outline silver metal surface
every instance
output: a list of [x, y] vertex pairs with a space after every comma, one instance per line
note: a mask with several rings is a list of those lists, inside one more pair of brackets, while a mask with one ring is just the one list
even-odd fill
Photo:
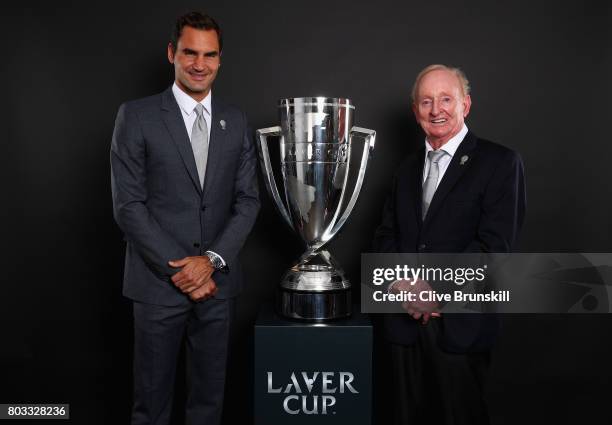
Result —
[[351, 315], [351, 290], [318, 292], [301, 292], [288, 290], [281, 288], [277, 294], [276, 308], [278, 313], [290, 319], [312, 321], [322, 321], [345, 318]]
[[323, 291], [346, 290], [350, 288], [350, 282], [344, 277], [344, 273], [341, 267], [331, 256], [328, 251], [325, 250], [312, 253], [308, 253], [300, 258], [297, 263], [286, 272], [281, 283], [282, 287], [287, 289], [303, 291]]
[[[340, 98], [311, 97], [284, 99], [279, 101], [280, 126], [257, 130], [259, 154], [267, 188], [284, 220], [299, 234], [306, 244], [307, 250], [297, 263], [287, 271], [280, 286], [286, 292], [301, 290], [300, 303], [307, 298], [304, 291], [313, 294], [311, 298], [319, 300], [330, 299], [336, 302], [347, 297], [337, 296], [331, 298], [319, 297], [321, 293], [332, 291], [349, 292], [350, 285], [341, 268], [327, 251], [319, 251], [340, 229], [352, 211], [358, 198], [375, 140], [375, 131], [352, 126], [355, 107], [348, 99]], [[269, 136], [277, 137], [279, 141], [278, 148], [285, 203], [282, 199], [276, 184], [268, 143]], [[364, 145], [356, 180], [352, 185], [348, 185], [353, 138], [364, 138]], [[336, 307], [329, 312], [331, 318], [336, 317], [334, 311], [350, 312], [350, 306], [342, 308]], [[283, 308], [282, 314], [292, 318], [292, 313]], [[294, 299], [285, 294], [286, 299]]]

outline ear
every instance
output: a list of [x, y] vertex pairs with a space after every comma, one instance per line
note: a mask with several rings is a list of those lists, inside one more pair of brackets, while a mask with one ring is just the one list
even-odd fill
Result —
[[467, 117], [470, 111], [471, 105], [471, 99], [470, 95], [466, 95], [463, 100], [463, 104], [464, 108], [463, 116], [464, 118]]
[[170, 63], [173, 64], [174, 62], [174, 49], [172, 43], [168, 43], [167, 50], [167, 56]]
[[411, 105], [412, 110], [414, 115], [415, 115], [416, 118], [417, 114], [417, 106], [415, 102], [414, 101]]

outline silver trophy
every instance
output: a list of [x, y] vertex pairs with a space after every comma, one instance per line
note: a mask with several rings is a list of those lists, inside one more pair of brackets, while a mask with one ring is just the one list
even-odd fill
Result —
[[[283, 99], [279, 101], [280, 126], [257, 130], [258, 148], [266, 185], [281, 214], [286, 221], [305, 241], [307, 249], [298, 261], [284, 275], [277, 300], [277, 311], [285, 317], [318, 321], [346, 317], [351, 315], [351, 295], [350, 284], [341, 268], [328, 251], [320, 249], [341, 229], [354, 207], [361, 189], [368, 161], [375, 142], [375, 131], [352, 126], [355, 107], [349, 99], [317, 97]], [[268, 147], [268, 137], [277, 137], [279, 141], [280, 164], [286, 204], [281, 199], [276, 183]], [[364, 144], [360, 166], [353, 187], [348, 187], [352, 142], [355, 137], [364, 138]]]

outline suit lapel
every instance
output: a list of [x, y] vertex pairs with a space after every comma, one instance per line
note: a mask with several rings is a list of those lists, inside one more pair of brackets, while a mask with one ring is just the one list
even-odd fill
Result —
[[422, 221], [422, 196], [423, 174], [424, 165], [425, 157], [425, 147], [420, 148], [416, 156], [416, 160], [417, 162], [413, 168], [413, 189], [415, 194], [414, 198], [415, 204], [414, 206], [418, 224], [421, 226], [423, 222]]
[[212, 101], [211, 122], [211, 132], [209, 142], [208, 155], [204, 185], [204, 198], [209, 194], [213, 186], [217, 168], [222, 159], [221, 156], [223, 148], [226, 142], [225, 140], [228, 130], [221, 126], [221, 122], [223, 122], [225, 127], [230, 124], [226, 116], [223, 106], [222, 106], [213, 95]]
[[[446, 171], [435, 192], [426, 216], [424, 224], [428, 223], [437, 210], [442, 204], [446, 197], [466, 170], [469, 168], [472, 161], [469, 154], [476, 147], [477, 143], [476, 137], [469, 131], [455, 153]], [[468, 157], [463, 164], [461, 163], [464, 156]]]
[[162, 94], [162, 114], [163, 120], [173, 140], [176, 145], [191, 179], [199, 194], [201, 194], [201, 190], [195, 161], [190, 141], [181, 112], [172, 92], [171, 87]]

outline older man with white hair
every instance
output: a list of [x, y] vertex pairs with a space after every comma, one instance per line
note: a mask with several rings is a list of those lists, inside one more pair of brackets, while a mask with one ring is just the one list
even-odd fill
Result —
[[[382, 222], [376, 233], [374, 247], [380, 252], [438, 253], [483, 252], [511, 252], [523, 222], [525, 207], [525, 189], [523, 165], [519, 155], [511, 149], [478, 137], [464, 124], [472, 103], [469, 83], [464, 73], [458, 68], [437, 64], [428, 66], [417, 75], [412, 92], [412, 110], [426, 137], [422, 147], [403, 161], [394, 176], [391, 193], [384, 207]], [[404, 303], [406, 314], [385, 317], [385, 333], [391, 344], [395, 380], [394, 393], [396, 424], [487, 424], [489, 420], [483, 396], [484, 379], [488, 367], [490, 350], [494, 342], [498, 326], [494, 316], [481, 314], [463, 315], [440, 315], [436, 302]], [[397, 281], [391, 286], [390, 291], [419, 291], [428, 289], [428, 282]]]

